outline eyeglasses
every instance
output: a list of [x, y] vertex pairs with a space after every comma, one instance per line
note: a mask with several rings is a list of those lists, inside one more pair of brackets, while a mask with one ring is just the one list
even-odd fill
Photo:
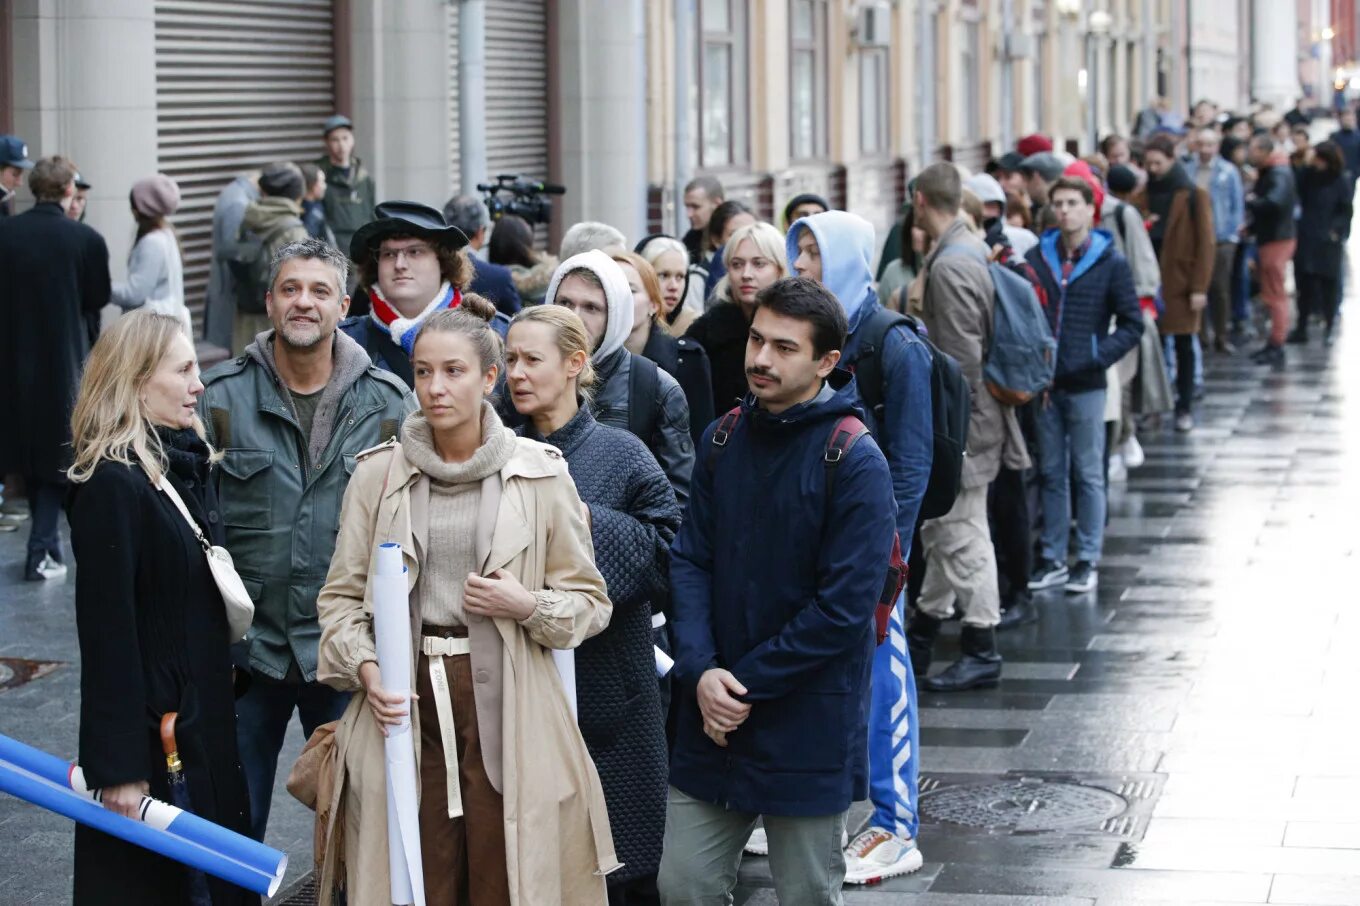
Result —
[[381, 249], [378, 253], [378, 259], [384, 263], [395, 264], [403, 254], [409, 262], [418, 262], [433, 254], [433, 250], [425, 245], [414, 245], [406, 247], [391, 249]]

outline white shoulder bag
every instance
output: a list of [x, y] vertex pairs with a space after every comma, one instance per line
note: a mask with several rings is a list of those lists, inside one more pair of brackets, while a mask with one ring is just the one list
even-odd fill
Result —
[[189, 512], [172, 484], [162, 474], [157, 487], [173, 502], [196, 536], [206, 556], [209, 569], [222, 597], [225, 606], [229, 628], [229, 642], [234, 642], [244, 637], [252, 624], [255, 606], [235, 568], [232, 556], [226, 548], [211, 544]]

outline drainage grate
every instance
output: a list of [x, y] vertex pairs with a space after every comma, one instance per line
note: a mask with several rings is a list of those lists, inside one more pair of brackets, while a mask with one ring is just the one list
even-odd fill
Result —
[[53, 662], [32, 660], [16, 658], [0, 658], [0, 692], [17, 687], [44, 676], [61, 666], [60, 662]]
[[[1099, 827], [1110, 819], [1123, 814], [1129, 807], [1128, 801], [1118, 794], [1098, 787], [1037, 777], [1021, 776], [988, 783], [945, 786], [921, 795], [920, 806], [923, 816], [933, 821], [995, 831], [1005, 831], [1018, 833], [1052, 831], [1086, 827]], [[1116, 832], [1111, 826], [1106, 832]]]
[[309, 873], [289, 888], [279, 894], [276, 899], [270, 901], [270, 906], [315, 906], [318, 898], [317, 881], [314, 873]]

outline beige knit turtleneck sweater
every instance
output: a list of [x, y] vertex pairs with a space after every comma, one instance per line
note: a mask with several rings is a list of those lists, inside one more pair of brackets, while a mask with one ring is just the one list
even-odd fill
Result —
[[463, 588], [468, 574], [479, 570], [475, 552], [475, 525], [478, 514], [482, 480], [501, 470], [509, 459], [515, 444], [515, 434], [503, 425], [491, 404], [483, 402], [482, 415], [482, 444], [471, 458], [459, 464], [442, 461], [434, 446], [431, 428], [423, 415], [417, 412], [407, 417], [402, 429], [402, 447], [408, 460], [430, 479], [427, 538], [429, 549], [421, 568], [415, 591], [423, 623], [458, 627], [467, 623], [463, 607]]

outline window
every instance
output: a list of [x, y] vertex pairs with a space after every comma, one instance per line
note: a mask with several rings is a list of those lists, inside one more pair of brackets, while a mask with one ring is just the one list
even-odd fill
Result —
[[791, 158], [801, 160], [826, 156], [827, 113], [826, 94], [826, 33], [827, 7], [826, 0], [790, 0], [790, 95]]
[[860, 57], [860, 145], [862, 155], [884, 154], [890, 149], [887, 99], [889, 79], [889, 63], [886, 47], [861, 50]]
[[703, 0], [699, 6], [699, 44], [698, 77], [700, 106], [700, 167], [711, 168], [745, 163], [748, 157], [747, 130], [746, 0]]
[[979, 73], [981, 64], [980, 41], [980, 25], [976, 20], [963, 22], [964, 42], [961, 71], [963, 84], [964, 106], [964, 139], [970, 144], [981, 140], [981, 114], [980, 110], [982, 85]]

